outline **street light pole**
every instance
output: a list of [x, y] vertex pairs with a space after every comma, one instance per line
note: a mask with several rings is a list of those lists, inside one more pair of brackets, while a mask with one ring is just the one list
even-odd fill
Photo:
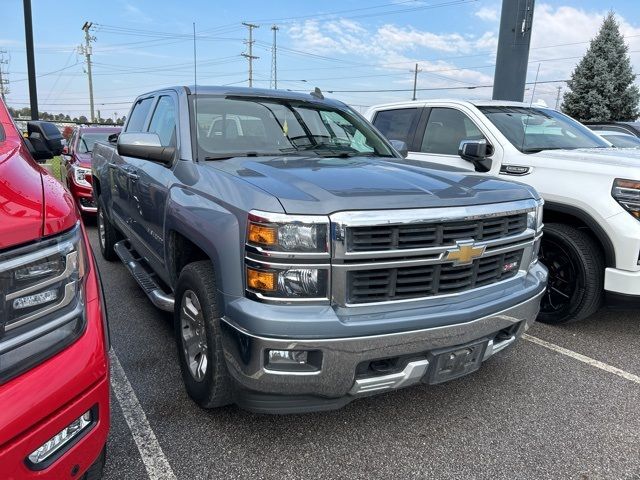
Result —
[[35, 63], [32, 21], [31, 0], [23, 0], [25, 32], [28, 78], [31, 120], [38, 120], [39, 116], [38, 109]]

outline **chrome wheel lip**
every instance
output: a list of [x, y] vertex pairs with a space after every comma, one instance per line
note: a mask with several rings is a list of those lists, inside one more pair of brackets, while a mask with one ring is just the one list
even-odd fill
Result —
[[99, 236], [98, 234], [100, 244], [103, 249], [105, 248], [106, 237], [105, 226], [105, 222], [103, 210], [100, 208], [98, 211], [98, 226]]
[[208, 345], [203, 312], [197, 295], [191, 290], [187, 289], [183, 294], [180, 307], [180, 331], [182, 348], [185, 361], [190, 374], [195, 381], [201, 382], [205, 379], [208, 368]]

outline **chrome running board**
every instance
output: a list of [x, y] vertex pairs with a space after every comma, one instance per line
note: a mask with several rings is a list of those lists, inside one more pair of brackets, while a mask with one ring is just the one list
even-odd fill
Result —
[[173, 295], [165, 293], [152, 276], [134, 256], [126, 240], [122, 240], [114, 245], [115, 252], [127, 268], [153, 304], [158, 308], [162, 310], [172, 312], [174, 309], [174, 299]]

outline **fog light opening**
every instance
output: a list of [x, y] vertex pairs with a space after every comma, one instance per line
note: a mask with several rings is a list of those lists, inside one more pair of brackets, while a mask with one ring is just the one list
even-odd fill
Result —
[[265, 368], [269, 370], [287, 372], [310, 372], [319, 371], [321, 364], [322, 355], [320, 351], [294, 350], [270, 350], [266, 350]]
[[86, 412], [75, 420], [29, 455], [27, 459], [29, 464], [35, 469], [44, 468], [50, 464], [50, 461], [54, 455], [70, 445], [93, 425], [95, 424], [96, 416], [93, 409]]

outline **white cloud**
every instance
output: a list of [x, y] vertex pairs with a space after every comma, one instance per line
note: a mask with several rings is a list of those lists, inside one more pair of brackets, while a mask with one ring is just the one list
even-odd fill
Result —
[[500, 16], [497, 6], [490, 7], [486, 7], [482, 7], [475, 12], [474, 11], [474, 15], [483, 20], [490, 22], [496, 22], [499, 20]]

